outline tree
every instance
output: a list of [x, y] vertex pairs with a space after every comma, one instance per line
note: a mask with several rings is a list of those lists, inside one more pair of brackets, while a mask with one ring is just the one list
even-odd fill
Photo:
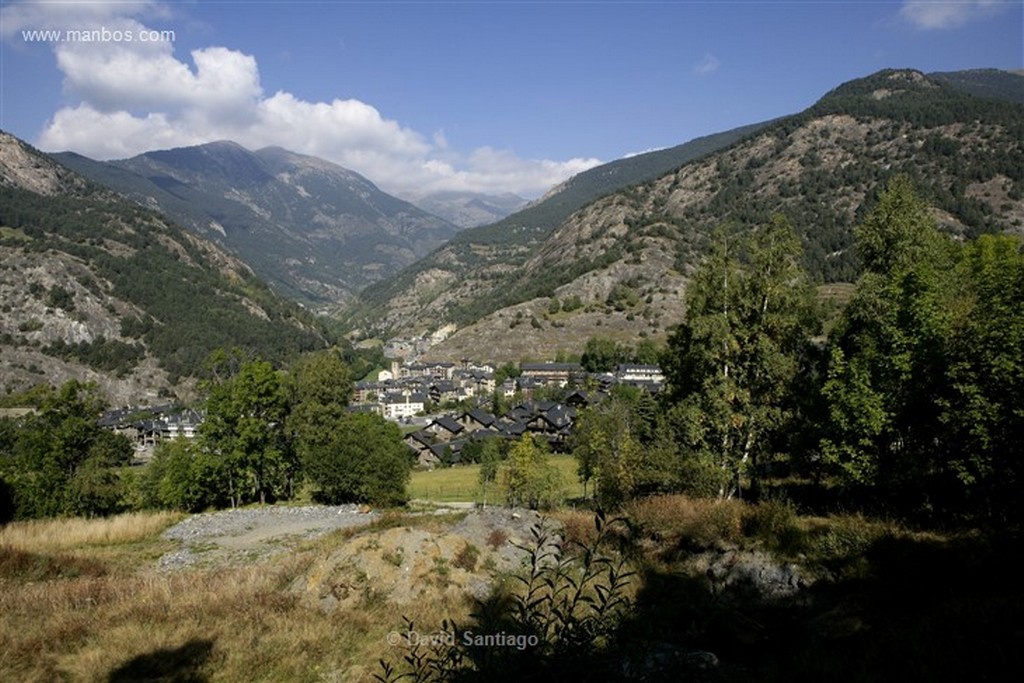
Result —
[[221, 458], [226, 479], [228, 496], [232, 507], [255, 501], [265, 503], [286, 493], [292, 457], [285, 435], [285, 422], [288, 411], [288, 398], [280, 376], [267, 361], [254, 360], [243, 363], [235, 376], [214, 385], [207, 400], [207, 417], [200, 429], [202, 442], [207, 451]]
[[487, 505], [487, 487], [497, 479], [500, 464], [503, 458], [502, 449], [502, 441], [498, 436], [472, 441], [464, 447], [464, 451], [471, 444], [479, 444], [479, 452], [477, 456], [477, 461], [480, 465], [479, 478], [483, 496], [483, 505]]
[[153, 459], [147, 468], [142, 483], [143, 501], [148, 507], [168, 508], [191, 512], [199, 512], [208, 508], [222, 506], [227, 498], [222, 486], [225, 476], [222, 460], [205, 451], [195, 442], [183, 439], [177, 439], [157, 444]]
[[[351, 397], [353, 386], [348, 368], [337, 348], [307, 355], [293, 365], [289, 380], [290, 399], [292, 405], [287, 425], [287, 431], [292, 440], [296, 456], [296, 465], [310, 461], [330, 445], [331, 431], [338, 429], [346, 413], [346, 409]], [[292, 472], [289, 477], [293, 481], [298, 476], [298, 472]]]
[[641, 467], [642, 453], [640, 444], [634, 433], [631, 416], [628, 407], [621, 401], [609, 400], [581, 412], [575, 422], [572, 438], [572, 452], [578, 461], [578, 473], [585, 492], [588, 481], [595, 480], [595, 497], [602, 508], [611, 508], [632, 497], [638, 483], [637, 476]]
[[132, 449], [126, 438], [104, 430], [97, 421], [105, 405], [96, 385], [70, 379], [55, 392], [48, 392], [41, 402], [37, 414], [27, 417], [18, 425], [5, 430], [4, 442], [6, 479], [14, 493], [15, 517], [22, 518], [48, 517], [62, 514], [108, 514], [119, 510], [122, 496], [120, 481], [111, 469], [129, 463]]
[[594, 337], [587, 340], [584, 351], [581, 357], [581, 366], [588, 372], [609, 372], [615, 370], [618, 364], [627, 362], [631, 356], [631, 352], [628, 346], [620, 344], [608, 338]]
[[321, 448], [304, 452], [303, 464], [305, 473], [319, 490], [318, 497], [325, 502], [336, 504], [340, 503], [361, 502], [385, 506], [400, 504], [406, 501], [405, 487], [411, 472], [412, 462], [398, 426], [375, 414], [365, 413], [347, 413], [333, 424], [325, 425]]
[[499, 386], [507, 379], [513, 379], [518, 378], [521, 374], [520, 368], [511, 362], [506, 362], [495, 371], [494, 376], [494, 381], [497, 386]]
[[1024, 240], [1011, 236], [983, 236], [965, 249], [951, 279], [957, 284], [952, 303], [947, 307], [952, 313], [946, 346], [944, 388], [937, 398], [947, 481], [960, 492], [952, 503], [961, 505], [998, 523], [1020, 522], [1019, 488], [1024, 474], [1021, 458], [1015, 456], [1024, 430]]
[[561, 474], [550, 458], [545, 442], [536, 442], [530, 434], [526, 433], [512, 448], [500, 474], [508, 505], [529, 507], [533, 509], [553, 507], [561, 499], [563, 484]]
[[855, 234], [865, 269], [857, 284], [857, 290], [833, 332], [823, 395], [827, 403], [829, 420], [819, 446], [824, 460], [842, 483], [872, 488], [903, 508], [925, 504], [932, 484], [942, 466], [938, 461], [940, 422], [935, 396], [942, 395], [946, 363], [945, 348], [949, 333], [951, 296], [954, 285], [948, 276], [955, 264], [955, 247], [938, 232], [925, 204], [918, 199], [906, 177], [897, 177], [891, 182]]
[[684, 455], [705, 476], [714, 473], [720, 498], [740, 495], [743, 479], [749, 476], [756, 487], [759, 455], [770, 450], [771, 442], [792, 417], [791, 388], [799, 372], [804, 349], [817, 324], [812, 289], [800, 263], [801, 245], [788, 221], [777, 215], [770, 224], [743, 237], [718, 232], [710, 255], [686, 290], [686, 321], [673, 333], [665, 359], [672, 422]]

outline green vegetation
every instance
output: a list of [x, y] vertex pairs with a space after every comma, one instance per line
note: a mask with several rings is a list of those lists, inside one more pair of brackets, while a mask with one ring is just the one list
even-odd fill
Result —
[[394, 424], [375, 414], [354, 413], [332, 425], [326, 449], [313, 457], [307, 457], [304, 467], [308, 477], [318, 488], [320, 499], [328, 503], [369, 502], [390, 507], [405, 501], [405, 486], [412, 468], [408, 450], [401, 440], [401, 430]]
[[508, 504], [512, 506], [521, 506], [533, 509], [550, 509], [562, 501], [561, 493], [564, 487], [560, 471], [554, 464], [544, 441], [535, 441], [530, 434], [526, 432], [512, 448], [506, 460], [500, 468], [498, 473]]
[[338, 349], [307, 355], [285, 370], [277, 370], [267, 361], [246, 358], [241, 350], [215, 353], [205, 367], [211, 379], [204, 383], [206, 418], [196, 439], [159, 443], [152, 462], [142, 471], [125, 468], [133, 456], [129, 440], [96, 424], [105, 406], [95, 386], [69, 381], [58, 390], [38, 389], [18, 396], [18, 405], [38, 405], [37, 411], [18, 418], [0, 419], [0, 521], [68, 515], [107, 515], [129, 509], [162, 508], [189, 511], [295, 499], [303, 483], [309, 484], [315, 497], [330, 503], [359, 502], [393, 506], [405, 500], [405, 486], [412, 463], [398, 427], [377, 416], [346, 412], [352, 388], [348, 367]]
[[[29, 237], [11, 244], [27, 251], [59, 250], [88, 263], [96, 279], [110, 283], [109, 296], [127, 302], [143, 312], [140, 317], [128, 316], [122, 320], [122, 332], [141, 343], [170, 374], [172, 383], [180, 377], [196, 376], [205, 359], [217, 348], [243, 346], [253, 355], [281, 363], [303, 352], [324, 346], [327, 333], [312, 316], [280, 298], [244, 270], [231, 271], [218, 264], [199, 242], [151, 211], [110, 197], [94, 189], [80, 195], [45, 197], [24, 190], [0, 187], [0, 223]], [[130, 370], [143, 353], [138, 343], [98, 339], [89, 344], [54, 344], [45, 350], [53, 356], [77, 359], [95, 368], [120, 373]], [[69, 290], [56, 286], [43, 294], [48, 305], [71, 311], [76, 308]], [[253, 314], [254, 307], [263, 314]]]
[[0, 521], [67, 515], [105, 515], [123, 511], [124, 505], [117, 468], [128, 463], [131, 457], [131, 446], [127, 439], [100, 427], [96, 422], [103, 407], [96, 387], [72, 380], [41, 400], [38, 412], [24, 416], [17, 425], [11, 420], [0, 421]]
[[[408, 486], [408, 495], [410, 499], [434, 502], [467, 502], [492, 503], [499, 502], [497, 488], [492, 488], [498, 480], [493, 478], [485, 490], [481, 483], [481, 475], [485, 465], [472, 464], [426, 471], [422, 470], [413, 471]], [[571, 457], [555, 455], [548, 460], [560, 473], [561, 488], [558, 498], [564, 500], [579, 496], [581, 488], [576, 482], [576, 461]]]
[[658, 364], [662, 351], [654, 342], [648, 339], [643, 339], [634, 347], [628, 344], [601, 337], [593, 337], [588, 339], [580, 359], [580, 363], [584, 370], [595, 373], [604, 372], [613, 372], [619, 364], [629, 363], [650, 364]]
[[800, 265], [800, 244], [792, 227], [780, 216], [769, 225], [742, 238], [719, 234], [710, 257], [687, 288], [687, 318], [670, 340], [666, 371], [672, 390], [671, 420], [686, 465], [717, 489], [720, 497], [739, 495], [743, 479], [750, 477], [757, 486], [758, 464], [772, 438], [792, 426], [795, 382], [808, 341], [817, 331], [814, 319], [814, 293]]

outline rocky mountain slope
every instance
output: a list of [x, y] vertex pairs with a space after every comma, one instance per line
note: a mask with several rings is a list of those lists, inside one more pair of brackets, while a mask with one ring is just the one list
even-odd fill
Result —
[[[404, 307], [406, 297], [411, 292], [429, 302], [434, 290], [445, 289], [450, 282], [477, 282], [477, 273], [483, 273], [485, 279], [493, 279], [502, 273], [517, 269], [546, 236], [573, 213], [598, 198], [638, 183], [656, 178], [688, 162], [734, 143], [766, 125], [759, 123], [696, 139], [674, 147], [624, 158], [579, 173], [549, 191], [545, 196], [519, 211], [497, 222], [462, 231], [449, 242], [394, 276], [368, 287], [345, 313], [349, 327], [373, 330], [386, 329], [402, 333], [433, 325], [432, 320], [416, 321], [399, 312], [397, 319], [390, 315], [394, 307]], [[463, 324], [472, 319], [479, 307], [473, 306], [456, 317]]]
[[361, 322], [363, 334], [414, 334], [454, 322], [460, 330], [429, 354], [442, 360], [476, 356], [486, 348], [493, 359], [550, 358], [558, 351], [578, 352], [588, 336], [661, 337], [682, 317], [682, 296], [687, 276], [699, 262], [710, 231], [723, 224], [744, 230], [764, 223], [780, 211], [792, 221], [804, 241], [806, 265], [820, 282], [852, 281], [858, 269], [852, 247], [852, 228], [891, 175], [907, 172], [933, 207], [941, 227], [965, 238], [992, 231], [1021, 231], [1024, 220], [1024, 107], [1004, 99], [979, 98], [914, 70], [888, 70], [837, 87], [805, 112], [770, 123], [726, 148], [701, 157], [653, 180], [607, 195], [574, 213], [536, 244], [523, 243], [490, 250], [478, 242], [461, 249], [472, 230], [393, 280], [367, 290]]
[[216, 142], [192, 147], [149, 152], [129, 159], [103, 163], [70, 153], [53, 155], [57, 160], [98, 183], [111, 187], [144, 205], [161, 211], [177, 222], [226, 248], [243, 260], [278, 293], [312, 306], [329, 308], [352, 297], [358, 290], [407, 266], [456, 234], [457, 226], [383, 192], [363, 176], [321, 159], [271, 147], [252, 152], [232, 142]]
[[327, 336], [311, 315], [272, 293], [242, 262], [162, 217], [88, 181], [10, 135], [0, 131], [0, 356], [0, 396], [42, 383], [58, 384], [69, 378], [97, 381], [114, 403], [151, 402], [200, 372], [203, 361], [214, 348], [239, 346], [279, 361], [303, 350], [326, 346]]

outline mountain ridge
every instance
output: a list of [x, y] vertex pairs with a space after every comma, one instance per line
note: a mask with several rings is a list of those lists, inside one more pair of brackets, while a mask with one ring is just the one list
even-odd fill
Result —
[[2, 391], [10, 395], [39, 383], [76, 379], [97, 382], [112, 403], [152, 403], [173, 396], [188, 398], [212, 350], [235, 347], [280, 363], [301, 352], [327, 346], [332, 336], [307, 312], [273, 294], [253, 273], [249, 266], [162, 216], [88, 180], [11, 135], [0, 131], [0, 293], [4, 314], [0, 324], [0, 368], [4, 369]]
[[[453, 322], [459, 331], [429, 352], [427, 358], [446, 360], [470, 357], [480, 348], [501, 350], [500, 360], [555, 357], [559, 353], [578, 353], [587, 337], [596, 335], [635, 339], [638, 334], [661, 338], [682, 318], [681, 301], [688, 274], [699, 261], [712, 228], [724, 224], [751, 230], [779, 210], [788, 215], [805, 243], [805, 262], [821, 283], [851, 281], [857, 272], [850, 232], [888, 177], [901, 172], [909, 173], [933, 207], [940, 226], [967, 239], [983, 232], [1020, 231], [1024, 215], [1021, 199], [1024, 188], [1024, 108], [1009, 101], [980, 98], [914, 70], [887, 70], [837, 86], [803, 112], [778, 119], [725, 147], [684, 164], [672, 172], [603, 197], [578, 210], [536, 244], [507, 250], [500, 258], [470, 260], [451, 246], [475, 236], [468, 230], [419, 265], [365, 291], [364, 296], [385, 295], [352, 319], [360, 334], [416, 335]], [[569, 316], [555, 303], [578, 298], [581, 304]]]
[[96, 182], [107, 186], [150, 208], [159, 209], [184, 226], [215, 241], [242, 258], [278, 292], [310, 306], [329, 309], [349, 299], [362, 287], [408, 264], [454, 235], [458, 227], [384, 192], [360, 174], [327, 161], [272, 146], [253, 152], [230, 140], [193, 146], [151, 151], [126, 159], [100, 163], [72, 153], [58, 153], [51, 156]]

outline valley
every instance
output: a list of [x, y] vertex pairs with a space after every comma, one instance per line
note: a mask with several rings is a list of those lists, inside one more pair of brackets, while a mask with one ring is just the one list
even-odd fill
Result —
[[0, 678], [13, 680], [350, 681], [625, 681], [958, 680], [995, 677], [1022, 667], [1018, 618], [1024, 598], [1011, 561], [1021, 548], [1020, 459], [1015, 456], [1024, 414], [1024, 75], [995, 69], [939, 73], [888, 68], [835, 86], [802, 111], [593, 166], [529, 201], [510, 191], [407, 191], [408, 202], [339, 164], [274, 146], [248, 147], [224, 139], [100, 162], [72, 152], [46, 154], [0, 131], [0, 596]]

